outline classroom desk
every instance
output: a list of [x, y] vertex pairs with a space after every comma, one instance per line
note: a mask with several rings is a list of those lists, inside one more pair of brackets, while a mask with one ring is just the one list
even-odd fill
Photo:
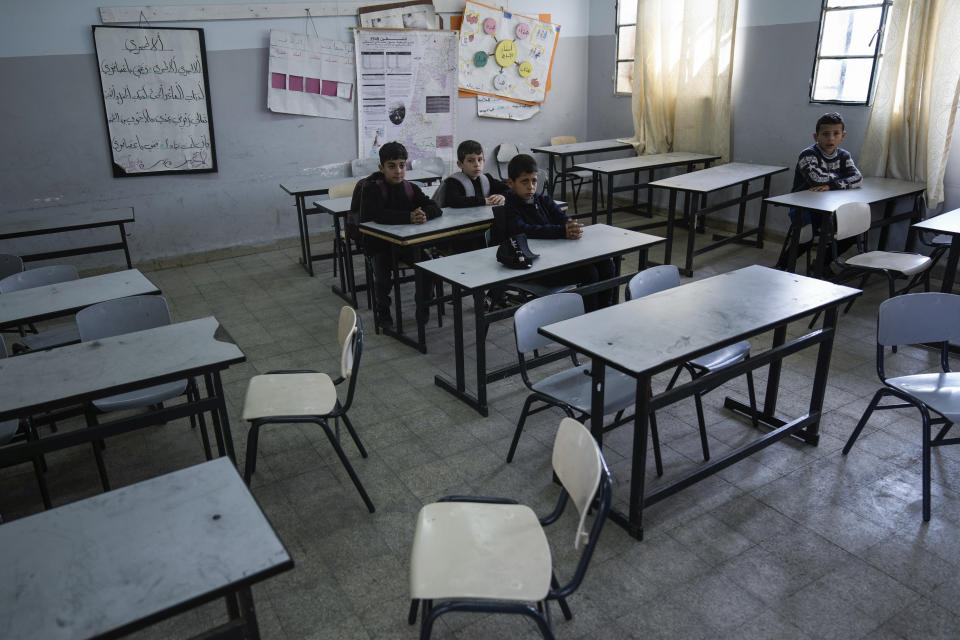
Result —
[[[776, 206], [800, 209], [823, 215], [833, 213], [840, 205], [852, 202], [865, 202], [869, 204], [884, 204], [884, 213], [880, 219], [873, 221], [871, 228], [879, 228], [881, 232], [878, 245], [880, 249], [886, 249], [888, 243], [889, 225], [907, 219], [918, 223], [921, 213], [921, 197], [926, 187], [925, 183], [914, 182], [885, 178], [865, 177], [859, 189], [835, 190], [819, 192], [806, 190], [765, 198], [766, 203]], [[792, 233], [787, 262], [789, 270], [794, 270], [798, 251], [799, 229], [802, 224], [802, 216], [791, 216]], [[818, 253], [814, 274], [823, 274], [825, 254], [824, 250], [825, 238], [821, 233], [821, 249]], [[900, 214], [894, 214], [895, 203], [902, 198], [913, 198], [911, 210]], [[906, 245], [909, 251], [911, 241], [909, 237]]]
[[[347, 182], [358, 181], [366, 177], [308, 175], [287, 179], [280, 183], [280, 188], [295, 198], [301, 247], [301, 262], [311, 277], [314, 275], [313, 262], [323, 259], [334, 257], [333, 253], [317, 255], [312, 254], [310, 243], [308, 216], [325, 211], [317, 207], [307, 208], [306, 203], [307, 196], [326, 195], [331, 187]], [[406, 179], [420, 181], [426, 183], [440, 180], [440, 176], [427, 171], [417, 170], [411, 170], [406, 172]]]
[[[571, 319], [541, 327], [539, 333], [590, 357], [593, 386], [591, 429], [594, 436], [602, 444], [604, 380], [606, 366], [636, 378], [637, 384], [628, 513], [611, 509], [611, 518], [635, 537], [642, 539], [642, 510], [647, 507], [725, 468], [789, 435], [814, 445], [818, 444], [820, 419], [840, 304], [859, 294], [859, 290], [755, 265], [687, 284]], [[706, 390], [762, 366], [769, 366], [767, 386], [759, 421], [772, 431], [718, 459], [713, 459], [689, 475], [646, 495], [644, 488], [650, 411], [657, 411], [699, 390]], [[651, 397], [648, 392], [653, 374], [671, 371], [686, 361], [772, 330], [772, 348], [759, 353], [753, 351], [749, 360], [703, 376]], [[812, 346], [819, 350], [807, 414], [794, 419], [776, 417], [782, 358]], [[787, 342], [787, 324], [822, 310], [824, 315], [823, 327]], [[744, 415], [750, 415], [750, 407], [727, 397], [724, 406]]]
[[[752, 199], [759, 198], [765, 199], [769, 194], [772, 175], [786, 171], [787, 167], [734, 162], [651, 182], [648, 186], [669, 189], [669, 198], [667, 228], [667, 239], [664, 262], [670, 264], [676, 218], [677, 198], [678, 193], [684, 193], [684, 216], [688, 226], [688, 238], [684, 265], [680, 270], [684, 275], [693, 276], [693, 257], [732, 242], [744, 243], [747, 237], [754, 236], [753, 246], [761, 249], [763, 245], [766, 210], [766, 200], [761, 200], [757, 226], [751, 229], [745, 229], [746, 204]], [[699, 229], [698, 218], [734, 205], [739, 205], [736, 234], [729, 236], [714, 235], [711, 243], [698, 249], [694, 248], [696, 233]], [[701, 208], [706, 202], [707, 195], [716, 191], [740, 186], [740, 196]], [[749, 192], [750, 181], [763, 179], [763, 186], [759, 191]]]
[[[618, 151], [633, 150], [633, 145], [616, 139], [603, 140], [580, 142], [558, 145], [543, 146], [531, 148], [532, 153], [543, 153], [548, 155], [548, 178], [552, 188], [556, 171], [556, 160], [559, 159], [560, 169], [559, 174], [566, 173], [568, 160], [572, 166], [575, 155], [597, 154]], [[561, 183], [561, 200], [566, 200], [566, 180]], [[594, 189], [598, 186], [594, 182]]]
[[[488, 326], [495, 321], [512, 317], [515, 308], [486, 312], [484, 301], [485, 291], [493, 286], [532, 279], [571, 267], [605, 258], [617, 258], [617, 274], [614, 278], [576, 289], [580, 293], [590, 293], [617, 286], [629, 280], [632, 274], [620, 274], [620, 258], [633, 251], [639, 252], [639, 269], [644, 267], [648, 249], [664, 241], [661, 237], [600, 224], [584, 227], [582, 238], [577, 241], [529, 239], [530, 249], [540, 256], [527, 271], [507, 269], [496, 260], [496, 246], [415, 264], [419, 304], [423, 299], [422, 292], [428, 279], [440, 279], [453, 287], [452, 300], [454, 315], [456, 380], [452, 381], [440, 375], [435, 376], [435, 383], [483, 415], [488, 415], [486, 384], [519, 372], [518, 365], [512, 365], [493, 372], [487, 372], [485, 342]], [[477, 390], [475, 395], [466, 388], [465, 363], [465, 348], [462, 297], [472, 295], [474, 304], [476, 369]], [[425, 344], [425, 325], [422, 313], [418, 313], [418, 342]], [[528, 366], [536, 366], [557, 359], [556, 355], [530, 360]]]
[[101, 302], [138, 295], [159, 294], [160, 290], [137, 269], [132, 269], [48, 285], [26, 289], [0, 295], [0, 327], [17, 326], [72, 314], [88, 306]]
[[[693, 172], [696, 164], [703, 164], [705, 168], [709, 168], [711, 163], [721, 156], [688, 152], [672, 152], [659, 154], [642, 155], [634, 157], [578, 164], [573, 168], [591, 171], [593, 179], [592, 223], [597, 223], [598, 206], [598, 186], [603, 175], [607, 180], [607, 200], [606, 223], [611, 226], [613, 213], [618, 210], [637, 210], [639, 189], [646, 187], [648, 192], [647, 205], [647, 214], [652, 215], [652, 189], [649, 185], [654, 179], [654, 172], [659, 169], [685, 166], [687, 172]], [[625, 208], [614, 208], [612, 193], [631, 190], [633, 194], [633, 206]], [[614, 188], [614, 183], [616, 176], [633, 173], [633, 184]], [[638, 225], [630, 229], [641, 230], [664, 226], [665, 222]], [[647, 182], [640, 182], [640, 171], [648, 171]]]
[[120, 637], [219, 598], [225, 598], [230, 621], [202, 636], [260, 638], [250, 586], [294, 567], [292, 559], [230, 461], [220, 458], [4, 524], [0, 529], [6, 579], [0, 582], [0, 638], [19, 639], [73, 640]]
[[108, 209], [93, 209], [92, 207], [70, 206], [41, 209], [24, 210], [7, 213], [0, 215], [0, 240], [50, 234], [83, 229], [116, 226], [120, 236], [120, 242], [85, 246], [68, 249], [24, 255], [19, 256], [25, 261], [34, 261], [123, 249], [127, 267], [132, 268], [131, 260], [125, 232], [124, 223], [134, 223], [134, 207], [127, 207]]
[[219, 452], [236, 460], [219, 371], [245, 360], [245, 356], [213, 316], [203, 318], [71, 345], [0, 360], [0, 421], [51, 411], [138, 388], [199, 376], [205, 379], [206, 397], [196, 402], [177, 403], [149, 413], [120, 418], [94, 426], [45, 436], [37, 441], [19, 443], [0, 448], [0, 466], [31, 460], [37, 455], [96, 440], [203, 412], [211, 412]]
[[[346, 218], [352, 204], [352, 197], [339, 198], [323, 200], [314, 200], [313, 205], [318, 209], [328, 213], [333, 217], [334, 231], [334, 255], [338, 265], [339, 285], [331, 285], [331, 290], [354, 308], [358, 308], [357, 297], [357, 291], [364, 291], [367, 287], [366, 283], [357, 286], [355, 279], [355, 271], [353, 267], [353, 258], [354, 254], [351, 244], [346, 237]], [[439, 186], [426, 186], [421, 189], [425, 195], [432, 198]]]
[[942, 282], [941, 291], [945, 293], [952, 293], [957, 268], [960, 261], [960, 241], [956, 238], [960, 237], [960, 209], [956, 209], [913, 224], [914, 229], [929, 231], [938, 234], [946, 235], [952, 237], [944, 277]]
[[494, 218], [491, 206], [460, 208], [445, 207], [441, 216], [429, 220], [422, 224], [406, 224], [394, 225], [371, 222], [363, 222], [358, 226], [361, 233], [387, 242], [391, 250], [391, 266], [394, 298], [395, 324], [393, 329], [376, 328], [408, 345], [425, 352], [425, 344], [421, 341], [415, 341], [404, 335], [401, 305], [399, 265], [399, 251], [405, 247], [411, 247], [420, 250], [455, 237], [462, 237], [468, 234], [480, 234], [490, 227]]

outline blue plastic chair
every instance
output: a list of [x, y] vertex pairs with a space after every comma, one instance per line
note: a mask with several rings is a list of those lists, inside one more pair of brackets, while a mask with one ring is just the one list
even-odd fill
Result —
[[[70, 265], [55, 265], [18, 272], [3, 278], [0, 282], [0, 295], [26, 289], [75, 280], [79, 277], [77, 269]], [[38, 332], [31, 326], [32, 334], [28, 334], [20, 327], [20, 341], [12, 346], [15, 353], [48, 349], [80, 341], [76, 325], [72, 323], [44, 331]]]

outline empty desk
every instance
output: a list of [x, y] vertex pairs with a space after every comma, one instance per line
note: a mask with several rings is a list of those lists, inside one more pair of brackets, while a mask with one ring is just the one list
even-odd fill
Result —
[[[687, 284], [540, 328], [542, 334], [591, 358], [593, 385], [591, 428], [594, 437], [602, 441], [605, 370], [608, 366], [637, 379], [632, 456], [627, 513], [613, 508], [610, 516], [635, 537], [642, 538], [642, 513], [643, 509], [719, 471], [791, 434], [814, 446], [819, 441], [819, 425], [840, 304], [861, 293], [855, 289], [756, 265]], [[773, 430], [718, 459], [714, 459], [686, 477], [650, 493], [645, 492], [649, 414], [692, 395], [696, 390], [704, 391], [763, 366], [769, 366], [765, 398], [758, 420]], [[671, 371], [681, 364], [718, 349], [772, 330], [772, 347], [736, 365], [707, 374], [651, 397], [648, 392], [654, 374]], [[819, 348], [807, 414], [793, 419], [777, 417], [777, 400], [782, 358], [813, 346]], [[787, 342], [788, 323], [823, 310], [824, 327]], [[749, 405], [727, 398], [724, 406], [749, 416]]]
[[946, 271], [942, 282], [941, 291], [947, 293], [952, 293], [958, 262], [960, 255], [960, 243], [957, 239], [960, 235], [960, 209], [956, 209], [913, 224], [914, 229], [929, 231], [938, 234], [951, 236], [951, 242], [947, 260]]
[[[543, 153], [548, 155], [548, 178], [552, 188], [556, 174], [556, 158], [560, 161], [560, 174], [566, 173], [568, 160], [573, 165], [575, 155], [581, 155], [594, 154], [628, 150], [633, 151], [633, 146], [629, 143], [616, 139], [601, 140], [580, 142], [566, 144], [535, 147], [530, 150], [535, 153]], [[561, 199], [566, 201], [566, 182], [564, 181], [561, 187]]]
[[0, 584], [0, 636], [7, 639], [80, 640], [90, 638], [118, 638], [216, 599], [225, 598], [230, 621], [203, 636], [260, 638], [250, 586], [293, 567], [292, 559], [230, 461], [221, 458], [0, 525], [0, 546], [3, 550], [5, 579]]
[[103, 227], [116, 226], [120, 236], [120, 242], [94, 245], [89, 245], [61, 250], [23, 255], [19, 256], [25, 261], [33, 261], [114, 250], [123, 250], [127, 267], [132, 268], [130, 255], [125, 232], [124, 223], [134, 223], [134, 211], [132, 207], [105, 209], [98, 209], [87, 206], [72, 206], [18, 211], [0, 215], [0, 240]]
[[[746, 204], [752, 199], [758, 198], [765, 199], [769, 194], [772, 175], [786, 171], [786, 167], [734, 162], [652, 182], [649, 186], [669, 189], [669, 198], [666, 245], [664, 263], [670, 264], [676, 217], [677, 193], [684, 193], [684, 214], [688, 227], [688, 237], [685, 261], [680, 271], [689, 277], [693, 275], [693, 257], [732, 242], [744, 242], [746, 237], [756, 236], [752, 244], [758, 248], [763, 246], [766, 209], [766, 200], [761, 200], [757, 227], [745, 230]], [[698, 249], [694, 247], [699, 217], [734, 205], [739, 205], [736, 233], [730, 236], [714, 235], [712, 243]], [[731, 187], [740, 187], [740, 196], [708, 206], [702, 206], [708, 194]], [[763, 179], [763, 185], [760, 190], [749, 193], [749, 182]]]

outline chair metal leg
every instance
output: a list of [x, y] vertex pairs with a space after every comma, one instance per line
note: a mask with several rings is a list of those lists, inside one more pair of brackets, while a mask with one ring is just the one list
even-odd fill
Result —
[[370, 513], [375, 512], [375, 508], [363, 486], [337, 440], [325, 420], [316, 420], [316, 423], [322, 427], [342, 464], [350, 477], [355, 487], [361, 496]]
[[943, 439], [950, 430], [954, 423], [947, 421], [935, 437], [934, 440], [935, 442]]
[[260, 423], [256, 421], [252, 421], [248, 434], [246, 449], [246, 456], [244, 472], [244, 482], [249, 486], [253, 474], [256, 468], [257, 451]]
[[699, 432], [703, 457], [705, 462], [710, 459], [709, 448], [705, 427], [705, 422], [702, 404], [701, 393], [695, 393], [694, 397], [698, 421]]
[[847, 441], [842, 450], [842, 455], [847, 455], [863, 429], [879, 402], [886, 394], [886, 389], [879, 389], [875, 394]]
[[512, 462], [530, 407], [535, 398], [535, 396], [531, 394], [527, 398], [524, 403], [518, 423], [505, 461], [508, 463]]
[[748, 391], [748, 395], [751, 411], [751, 422], [754, 429], [758, 429], [759, 427], [758, 413], [755, 390], [754, 379], [751, 371], [747, 371], [746, 376]]
[[922, 513], [924, 521], [930, 521], [931, 483], [931, 426], [929, 414], [925, 407], [921, 405], [920, 409], [922, 417], [922, 435], [923, 439], [922, 448]]
[[650, 412], [649, 425], [654, 452], [655, 464], [657, 475], [662, 477], [663, 473], [663, 469], [660, 444], [656, 419], [655, 412]]
[[410, 609], [408, 615], [408, 625], [414, 625], [416, 622], [418, 611], [420, 604], [420, 599], [412, 599]]
[[363, 458], [367, 458], [368, 455], [353, 426], [346, 414], [344, 413], [341, 417], [343, 420], [345, 425], [360, 453]]
[[[564, 617], [568, 621], [572, 619], [573, 615], [567, 602], [566, 599], [561, 597], [562, 598], [558, 598], [558, 602]], [[559, 582], [554, 572], [551, 577], [551, 587], [556, 590], [560, 588]], [[546, 608], [549, 604], [544, 602]]]
[[[96, 440], [91, 443], [102, 487], [104, 492], [110, 491], [110, 484], [102, 452], [104, 445], [103, 440]], [[98, 423], [95, 412], [97, 410], [91, 406], [86, 409], [86, 419], [88, 427], [96, 426]]]

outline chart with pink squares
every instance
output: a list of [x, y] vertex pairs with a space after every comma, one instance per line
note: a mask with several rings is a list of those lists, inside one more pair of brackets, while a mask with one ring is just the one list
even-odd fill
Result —
[[268, 96], [268, 108], [275, 112], [328, 117], [342, 119], [353, 119], [354, 109], [355, 66], [354, 44], [275, 30], [271, 30]]

